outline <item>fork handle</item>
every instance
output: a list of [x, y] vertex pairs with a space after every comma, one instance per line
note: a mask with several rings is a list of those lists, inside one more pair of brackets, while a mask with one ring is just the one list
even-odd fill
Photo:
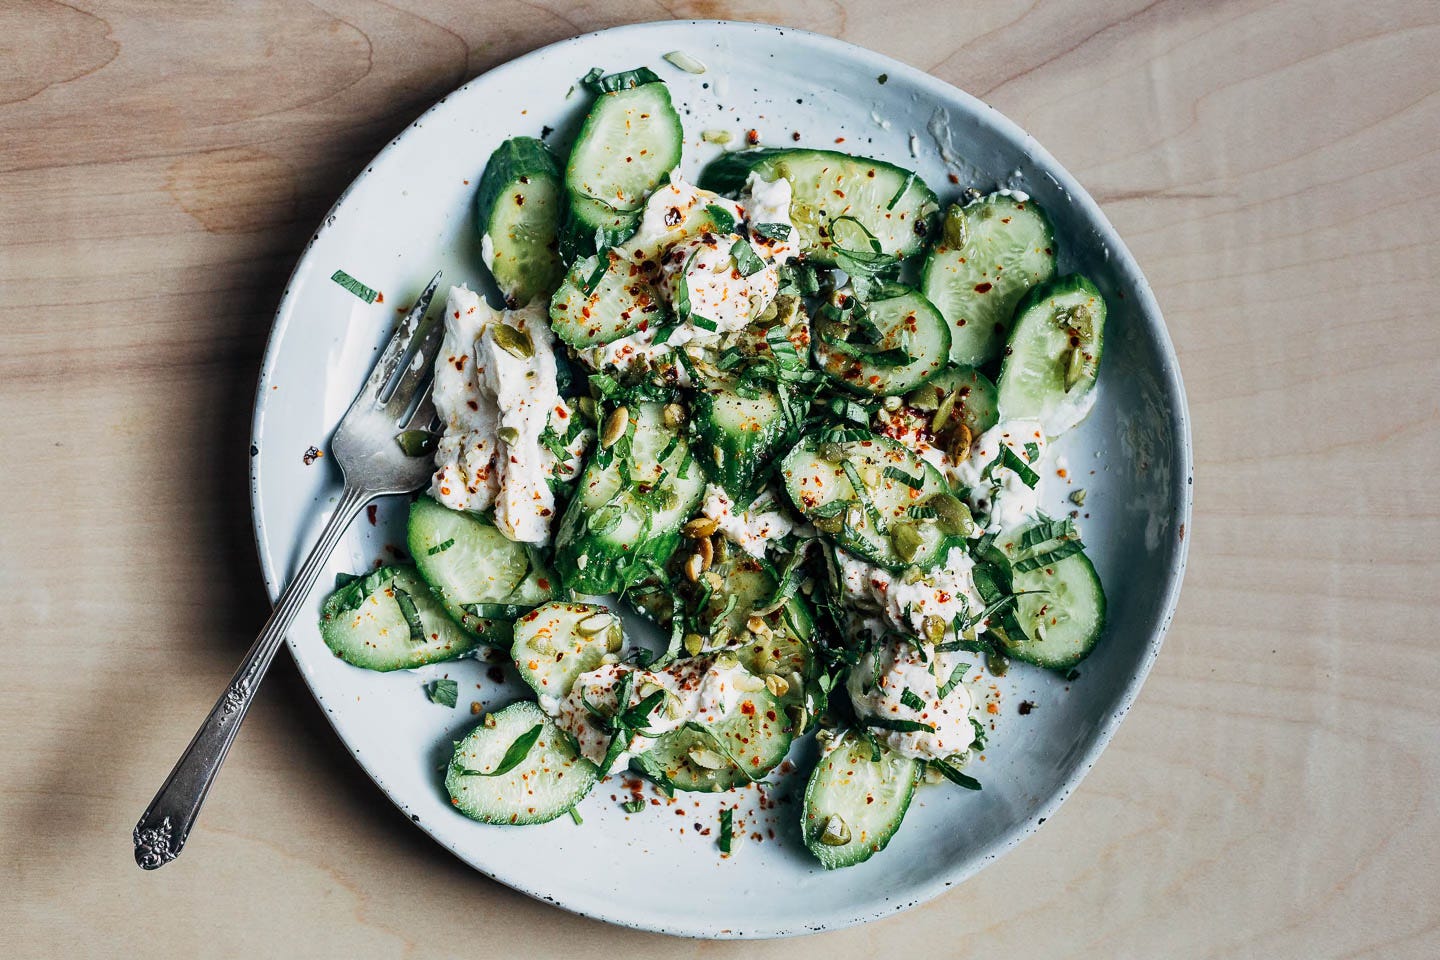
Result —
[[323, 566], [348, 525], [373, 496], [347, 485], [316, 543], [282, 593], [272, 613], [231, 680], [133, 830], [134, 853], [137, 864], [144, 869], [156, 869], [178, 857], [257, 690], [297, 612], [304, 603]]

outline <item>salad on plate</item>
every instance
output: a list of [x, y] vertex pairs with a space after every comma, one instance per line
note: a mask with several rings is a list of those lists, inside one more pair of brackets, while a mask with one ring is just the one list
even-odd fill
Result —
[[[982, 789], [969, 765], [987, 739], [982, 682], [1016, 662], [1066, 672], [1092, 651], [1104, 630], [1105, 597], [1072, 515], [1047, 516], [1039, 492], [1054, 441], [1084, 418], [1094, 400], [1106, 315], [1105, 299], [1084, 276], [1056, 276], [1056, 241], [1047, 215], [1023, 192], [967, 190], [947, 203], [913, 172], [888, 162], [826, 150], [750, 148], [721, 154], [693, 184], [680, 177], [683, 128], [664, 81], [645, 68], [584, 78], [593, 100], [567, 157], [535, 138], [512, 137], [490, 156], [476, 194], [481, 256], [499, 295], [496, 305], [465, 285], [449, 289], [433, 383], [436, 431], [396, 437], [407, 452], [435, 458], [432, 484], [409, 508], [406, 563], [383, 566], [340, 584], [322, 607], [321, 635], [335, 654], [359, 668], [402, 670], [500, 648], [534, 696], [486, 715], [457, 745], [442, 778], [457, 811], [487, 824], [537, 824], [566, 815], [605, 777], [628, 770], [666, 791], [725, 792], [773, 776], [808, 775], [799, 824], [806, 846], [827, 869], [859, 864], [887, 846], [918, 789]], [[792, 742], [813, 731], [821, 746], [814, 768], [789, 774]], [[626, 637], [622, 611], [650, 620], [653, 636]]]

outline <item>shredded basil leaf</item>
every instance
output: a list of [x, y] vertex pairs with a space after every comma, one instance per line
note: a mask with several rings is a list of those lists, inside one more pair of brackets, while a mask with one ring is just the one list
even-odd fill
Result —
[[902, 690], [900, 702], [911, 709], [917, 711], [922, 711], [926, 709], [926, 702], [907, 687]]
[[930, 765], [952, 782], [966, 789], [980, 791], [982, 787], [979, 781], [961, 771], [948, 762], [936, 759], [928, 761]]
[[452, 547], [456, 540], [453, 537], [427, 549], [427, 555], [432, 556], [442, 553]]
[[787, 224], [773, 223], [752, 223], [749, 228], [751, 233], [774, 242], [783, 242], [789, 240], [791, 226]]
[[427, 689], [427, 696], [432, 702], [451, 708], [455, 707], [458, 699], [458, 682], [452, 679], [444, 678], [433, 682]]
[[1033, 489], [1039, 481], [1039, 477], [1022, 458], [1007, 445], [1002, 445], [999, 460], [1002, 465], [1014, 471], [1026, 486]]
[[888, 464], [882, 471], [882, 475], [886, 478], [893, 479], [914, 490], [920, 490], [924, 485], [923, 478], [911, 475], [899, 468]]
[[598, 259], [597, 266], [584, 283], [582, 290], [585, 296], [592, 296], [608, 269], [608, 256], [603, 255], [603, 250]]
[[718, 329], [718, 324], [714, 321], [708, 318], [692, 313], [689, 318], [690, 322], [694, 325], [710, 332], [716, 332]]
[[765, 263], [754, 251], [748, 242], [742, 239], [734, 242], [730, 252], [741, 274], [747, 277], [762, 271], [765, 267]]
[[392, 591], [394, 598], [407, 625], [412, 643], [422, 643], [426, 641], [426, 631], [413, 598], [402, 588], [397, 585], [392, 585]]
[[731, 234], [734, 230], [736, 220], [733, 214], [725, 207], [711, 203], [706, 208], [706, 212], [712, 221], [716, 232], [722, 235]]
[[626, 813], [633, 814], [641, 812], [645, 809], [646, 805], [645, 800], [635, 797], [620, 804]]
[[379, 295], [377, 291], [360, 282], [343, 270], [337, 269], [330, 279], [368, 304], [373, 304]]
[[867, 726], [901, 732], [925, 732], [934, 733], [936, 728], [932, 725], [921, 722], [880, 716], [865, 716], [859, 718], [860, 722]]
[[1063, 541], [1053, 550], [1047, 553], [1021, 559], [1014, 563], [1013, 568], [1015, 572], [1027, 572], [1043, 568], [1078, 553], [1083, 552], [1084, 544], [1077, 539]]
[[456, 771], [462, 775], [485, 777], [495, 777], [508, 773], [522, 763], [543, 732], [543, 724], [537, 723], [514, 741], [494, 770], [487, 772], [482, 772], [457, 766]]
[[597, 95], [616, 92], [653, 82], [660, 82], [660, 78], [653, 71], [645, 67], [605, 75], [600, 67], [594, 67], [581, 80], [582, 85]]
[[938, 699], [942, 701], [963, 681], [964, 675], [971, 668], [972, 664], [957, 664], [952, 670], [946, 682], [937, 689]]
[[892, 210], [908, 191], [916, 178], [916, 174], [911, 170], [906, 178], [887, 204], [886, 210]]
[[719, 848], [722, 853], [728, 855], [732, 852], [733, 836], [733, 808], [725, 807], [720, 810], [720, 833], [718, 841]]

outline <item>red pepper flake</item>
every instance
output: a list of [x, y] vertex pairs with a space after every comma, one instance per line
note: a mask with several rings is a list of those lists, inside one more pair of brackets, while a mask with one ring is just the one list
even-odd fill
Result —
[[375, 302], [380, 303], [384, 303], [384, 297], [383, 292], [377, 291], [376, 300]]
[[314, 446], [310, 446], [305, 452], [302, 458], [304, 464], [308, 466], [313, 464], [317, 460], [323, 457], [323, 452]]
[[752, 145], [758, 145], [760, 141], [760, 135], [757, 129], [751, 129], [747, 131], [746, 138], [748, 144]]
[[992, 288], [992, 284], [989, 282], [983, 282], [975, 285], [974, 290], [978, 293], [988, 293]]
[[378, 505], [372, 504], [367, 507], [366, 511], [368, 522], [374, 527], [377, 523], [377, 519]]
[[837, 137], [834, 139], [834, 143], [839, 144], [844, 143], [846, 138], [844, 137]]
[[797, 131], [793, 131], [792, 134], [792, 141], [799, 142], [801, 138], [801, 134]]
[[1029, 715], [1034, 710], [1036, 706], [1033, 702], [1026, 700], [1019, 703], [1018, 711], [1020, 715]]

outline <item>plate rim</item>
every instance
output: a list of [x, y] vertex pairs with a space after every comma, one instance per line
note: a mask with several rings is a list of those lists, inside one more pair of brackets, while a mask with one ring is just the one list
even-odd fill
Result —
[[[261, 361], [252, 409], [249, 444], [261, 449], [270, 383], [282, 341], [294, 313], [296, 288], [310, 265], [312, 251], [340, 209], [393, 148], [430, 118], [453, 107], [449, 101], [479, 81], [516, 70], [561, 48], [583, 46], [601, 36], [681, 29], [731, 30], [752, 33], [774, 32], [810, 43], [832, 55], [868, 64], [881, 72], [904, 78], [942, 102], [959, 103], [989, 121], [1000, 135], [1020, 145], [1038, 166], [1045, 167], [1091, 223], [1122, 269], [1132, 278], [1142, 320], [1157, 344], [1161, 362], [1157, 378], [1172, 401], [1166, 416], [1177, 441], [1172, 456], [1177, 482], [1168, 507], [1178, 523], [1179, 538], [1172, 565], [1165, 578], [1160, 617], [1149, 631], [1139, 663], [1120, 690], [1113, 709], [1098, 723], [1092, 743], [1078, 754], [1072, 771], [1029, 818], [996, 837], [984, 854], [941, 870], [917, 886], [914, 897], [899, 901], [878, 895], [869, 908], [834, 920], [763, 925], [738, 933], [699, 918], [685, 926], [663, 926], [624, 912], [589, 912], [550, 893], [474, 861], [429, 828], [428, 821], [410, 822], [467, 866], [498, 883], [567, 912], [627, 928], [698, 939], [766, 939], [799, 936], [847, 928], [895, 914], [930, 901], [963, 882], [1031, 836], [1079, 786], [1128, 714], [1153, 666], [1175, 614], [1191, 541], [1194, 467], [1189, 407], [1174, 346], [1150, 283], [1118, 231], [1083, 185], [1035, 138], [999, 110], [965, 90], [896, 58], [828, 35], [789, 26], [748, 20], [659, 20], [613, 26], [546, 44], [495, 66], [448, 91], [384, 145], [336, 198], [298, 255], [275, 310]], [[266, 590], [272, 604], [279, 598], [277, 572], [268, 561], [267, 538], [259, 494], [260, 474], [259, 456], [248, 457], [248, 477], [253, 539]], [[296, 642], [287, 635], [285, 644], [307, 687], [341, 744], [385, 797], [404, 814], [406, 806], [349, 743], [304, 666]]]

